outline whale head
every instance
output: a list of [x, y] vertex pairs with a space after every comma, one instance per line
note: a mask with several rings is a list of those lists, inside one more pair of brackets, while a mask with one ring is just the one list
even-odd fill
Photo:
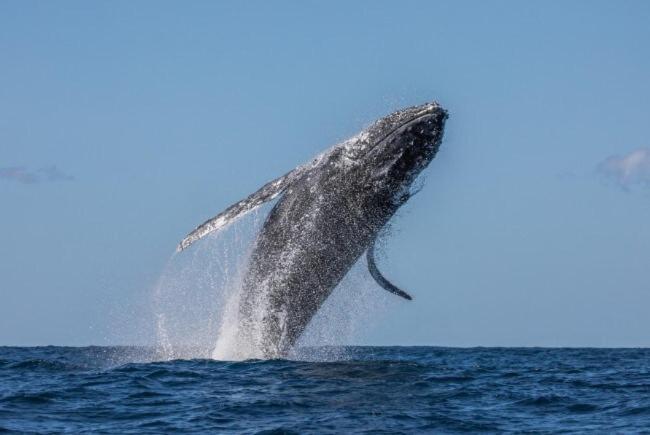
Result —
[[357, 161], [367, 169], [368, 181], [377, 188], [384, 190], [399, 191], [408, 188], [422, 170], [427, 167], [437, 152], [442, 139], [447, 113], [438, 103], [433, 102], [400, 110], [378, 120], [361, 134], [358, 144], [353, 150]]

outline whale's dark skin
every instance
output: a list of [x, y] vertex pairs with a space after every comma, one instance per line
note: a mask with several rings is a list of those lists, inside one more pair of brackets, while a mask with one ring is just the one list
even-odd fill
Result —
[[447, 113], [436, 102], [399, 111], [379, 120], [359, 135], [333, 148], [311, 162], [266, 185], [259, 191], [200, 226], [181, 243], [179, 250], [251, 209], [266, 201], [283, 194], [268, 216], [257, 237], [243, 282], [240, 304], [239, 340], [250, 342], [263, 357], [282, 357], [291, 349], [321, 305], [363, 253], [367, 252], [370, 271], [379, 284], [387, 290], [409, 299], [409, 295], [388, 282], [377, 270], [374, 260], [374, 243], [380, 231], [410, 195], [411, 184], [437, 153], [442, 137]]

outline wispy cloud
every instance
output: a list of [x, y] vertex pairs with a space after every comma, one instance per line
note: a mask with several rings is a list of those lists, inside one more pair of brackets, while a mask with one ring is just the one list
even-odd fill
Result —
[[625, 190], [629, 190], [634, 185], [650, 185], [650, 148], [641, 148], [621, 156], [611, 156], [600, 163], [597, 168], [598, 172], [605, 177], [614, 181]]
[[34, 184], [44, 182], [71, 181], [74, 180], [74, 177], [65, 173], [58, 169], [54, 164], [37, 170], [30, 170], [24, 167], [0, 167], [0, 180], [2, 180], [24, 184]]
[[7, 167], [3, 168], [0, 168], [0, 179], [11, 181], [14, 181], [25, 184], [32, 184], [37, 182], [36, 176], [25, 169], [27, 168], [21, 167]]

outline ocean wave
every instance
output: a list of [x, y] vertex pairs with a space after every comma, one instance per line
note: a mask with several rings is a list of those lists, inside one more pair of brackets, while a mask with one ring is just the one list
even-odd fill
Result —
[[312, 357], [320, 351], [309, 351], [310, 360], [274, 360], [218, 361], [205, 359], [156, 361], [154, 351], [130, 348], [47, 348], [0, 348], [0, 419], [3, 429], [18, 432], [118, 432], [149, 433], [172, 432], [318, 433], [365, 432], [381, 433], [446, 432], [607, 431], [638, 432], [650, 426], [650, 378], [644, 361], [650, 357], [649, 350], [498, 349], [398, 348], [338, 348], [336, 355], [347, 355], [349, 359], [314, 361]]

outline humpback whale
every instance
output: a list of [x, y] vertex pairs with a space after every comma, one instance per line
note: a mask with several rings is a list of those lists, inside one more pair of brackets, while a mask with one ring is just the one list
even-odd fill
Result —
[[357, 135], [327, 150], [309, 162], [264, 185], [257, 191], [197, 227], [179, 243], [177, 250], [181, 251], [208, 234], [218, 230], [266, 202], [277, 199], [256, 238], [242, 283], [236, 343], [263, 358], [277, 358], [285, 356], [296, 342], [319, 308], [365, 251], [370, 274], [383, 289], [409, 300], [411, 296], [387, 280], [377, 268], [374, 253], [377, 236], [398, 209], [412, 196], [411, 186], [418, 175], [434, 158], [442, 140], [447, 113], [436, 101], [400, 110], [378, 120]]

